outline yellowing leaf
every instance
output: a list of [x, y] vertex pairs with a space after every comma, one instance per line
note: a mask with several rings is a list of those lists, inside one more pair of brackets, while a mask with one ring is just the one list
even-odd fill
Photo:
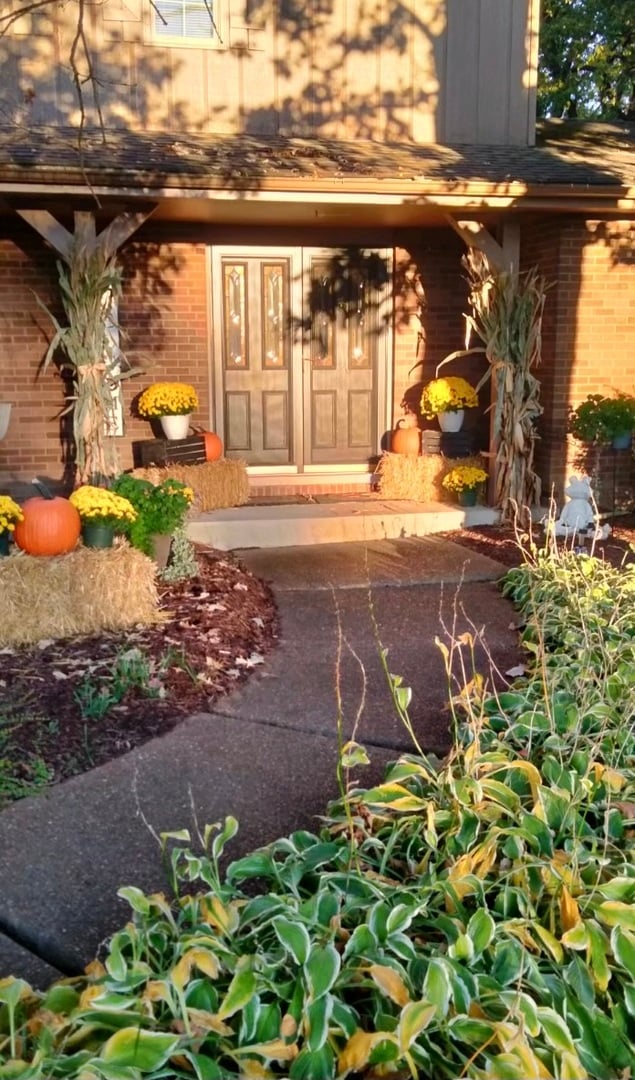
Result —
[[437, 1012], [436, 1006], [424, 1001], [408, 1003], [402, 1010], [397, 1031], [400, 1053], [405, 1053], [416, 1038], [428, 1025]]
[[186, 951], [172, 970], [170, 974], [171, 980], [178, 989], [182, 990], [189, 981], [193, 967], [197, 968], [212, 979], [217, 979], [220, 968], [219, 963], [214, 954], [199, 948], [194, 948]]
[[560, 964], [563, 962], [563, 949], [555, 936], [543, 926], [536, 922], [532, 925], [534, 931], [553, 958]]
[[372, 978], [379, 988], [398, 1005], [402, 1007], [410, 1002], [411, 998], [407, 988], [400, 976], [395, 970], [389, 967], [375, 964], [370, 966], [369, 970]]
[[238, 914], [234, 908], [230, 905], [225, 906], [217, 896], [205, 897], [201, 907], [201, 913], [206, 922], [211, 925], [222, 934], [230, 933], [236, 926], [238, 922]]
[[597, 906], [596, 913], [602, 922], [609, 926], [613, 926], [620, 925], [622, 929], [635, 930], [635, 905], [626, 903], [619, 901], [606, 901]]
[[248, 1054], [256, 1054], [264, 1057], [270, 1060], [285, 1061], [291, 1061], [298, 1055], [298, 1048], [296, 1044], [287, 1044], [281, 1039], [275, 1039], [267, 1042], [254, 1044], [237, 1048], [233, 1050], [233, 1054], [237, 1055]]
[[188, 1007], [187, 1012], [193, 1035], [202, 1035], [211, 1031], [222, 1036], [233, 1035], [233, 1029], [217, 1016], [207, 1011]]
[[280, 1036], [286, 1039], [294, 1036], [297, 1030], [298, 1025], [296, 1019], [288, 1012], [282, 1019], [280, 1029]]
[[560, 1063], [559, 1080], [588, 1080], [588, 1070], [582, 1065], [576, 1053], [569, 1053], [565, 1052], [560, 1055]]
[[137, 1027], [128, 1027], [120, 1030], [110, 1037], [103, 1046], [100, 1055], [103, 1060], [115, 1066], [137, 1069], [143, 1072], [150, 1072], [161, 1067], [175, 1051], [180, 1040], [178, 1036], [156, 1032], [142, 1030]]
[[379, 1042], [387, 1040], [394, 1042], [394, 1036], [387, 1032], [374, 1032], [368, 1033], [358, 1029], [350, 1038], [339, 1056], [338, 1063], [338, 1076], [345, 1076], [349, 1071], [357, 1072], [362, 1070], [367, 1064], [373, 1049]]
[[481, 770], [490, 774], [498, 772], [514, 770], [524, 773], [528, 780], [531, 788], [533, 799], [538, 800], [538, 792], [541, 785], [541, 776], [537, 768], [529, 761], [520, 761], [516, 761], [504, 762], [500, 763], [494, 762], [486, 762], [481, 765]]
[[578, 905], [565, 886], [563, 886], [561, 891], [559, 900], [561, 924], [564, 931], [572, 929], [581, 919], [580, 913]]
[[561, 940], [562, 944], [571, 949], [582, 951], [588, 948], [589, 944], [589, 937], [584, 923], [580, 922], [562, 935]]

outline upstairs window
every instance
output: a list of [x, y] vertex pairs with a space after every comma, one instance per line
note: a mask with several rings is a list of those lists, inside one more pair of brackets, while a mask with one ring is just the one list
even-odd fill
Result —
[[155, 37], [164, 38], [176, 38], [203, 42], [220, 41], [216, 22], [217, 10], [216, 0], [154, 0], [154, 29]]

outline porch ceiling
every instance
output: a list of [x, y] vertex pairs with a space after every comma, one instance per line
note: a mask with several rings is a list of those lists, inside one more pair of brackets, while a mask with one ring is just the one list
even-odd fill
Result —
[[149, 201], [158, 205], [154, 219], [224, 224], [405, 227], [442, 225], [446, 213], [457, 211], [486, 221], [512, 209], [635, 213], [635, 125], [550, 122], [541, 126], [536, 147], [401, 145], [311, 139], [109, 131], [105, 142], [100, 132], [85, 133], [79, 146], [77, 130], [0, 128], [0, 195], [5, 207], [51, 207], [56, 199], [95, 210], [95, 194], [104, 205]]

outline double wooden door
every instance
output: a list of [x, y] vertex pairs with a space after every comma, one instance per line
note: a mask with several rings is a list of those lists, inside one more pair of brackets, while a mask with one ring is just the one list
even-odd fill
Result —
[[214, 248], [212, 261], [216, 420], [228, 457], [243, 458], [249, 465], [306, 467], [365, 463], [377, 453], [384, 412], [387, 377], [387, 335], [390, 268], [387, 254], [356, 249], [257, 249]]

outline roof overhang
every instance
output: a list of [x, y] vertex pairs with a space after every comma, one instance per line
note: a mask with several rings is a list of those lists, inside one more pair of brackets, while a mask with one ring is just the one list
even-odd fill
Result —
[[152, 220], [277, 226], [348, 224], [352, 226], [408, 227], [443, 223], [447, 213], [482, 218], [531, 213], [566, 213], [631, 217], [635, 211], [635, 125], [587, 125], [582, 127], [547, 124], [538, 146], [458, 146], [379, 143], [361, 140], [346, 142], [319, 138], [176, 134], [120, 130], [80, 134], [72, 129], [0, 129], [0, 199], [5, 207], [92, 208], [158, 204]]
[[500, 218], [501, 214], [555, 213], [627, 216], [635, 215], [635, 188], [597, 189], [592, 187], [532, 186], [517, 184], [399, 184], [355, 179], [314, 183], [303, 181], [264, 181], [253, 187], [230, 188], [217, 184], [199, 188], [191, 186], [116, 186], [57, 183], [0, 183], [0, 199], [6, 209], [43, 206], [69, 208], [69, 199], [74, 207], [113, 208], [151, 203], [158, 204], [152, 220], [191, 222], [225, 225], [238, 224], [271, 225], [328, 225], [345, 221], [351, 226], [394, 228], [443, 224], [445, 214], [457, 212], [464, 216]]

